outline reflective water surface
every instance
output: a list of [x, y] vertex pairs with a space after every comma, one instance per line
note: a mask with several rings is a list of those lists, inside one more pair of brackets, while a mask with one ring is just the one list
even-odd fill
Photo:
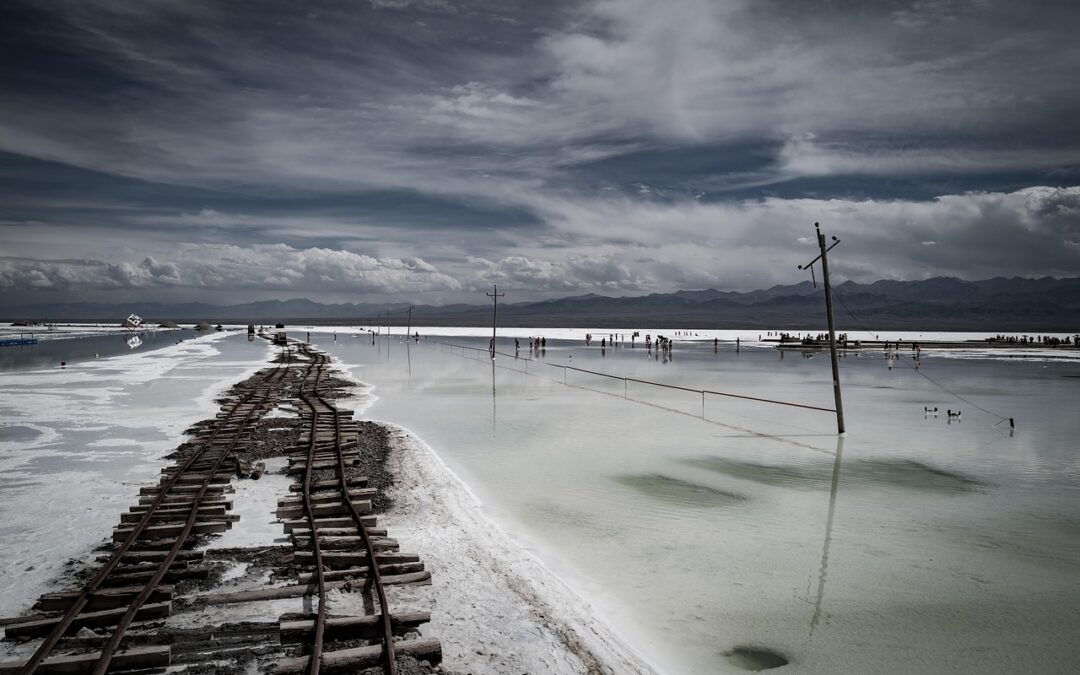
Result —
[[[734, 672], [791, 662], [786, 672], [838, 673], [985, 672], [1074, 672], [1080, 652], [1074, 637], [1080, 626], [1080, 463], [1077, 452], [1080, 423], [1074, 411], [1080, 363], [923, 352], [918, 369], [908, 353], [887, 361], [880, 353], [846, 357], [841, 362], [848, 435], [840, 440], [832, 413], [651, 386], [635, 379], [830, 408], [833, 402], [828, 358], [747, 345], [678, 342], [668, 361], [642, 349], [585, 347], [583, 340], [549, 340], [542, 355], [503, 339], [493, 365], [485, 339], [447, 338], [472, 350], [436, 344], [437, 335], [420, 342], [312, 332], [312, 341], [336, 355], [379, 397], [366, 414], [407, 427], [428, 442], [477, 495], [490, 515], [595, 607], [633, 647], [664, 671], [682, 673]], [[947, 419], [945, 409], [962, 410], [960, 420]], [[617, 377], [563, 369], [564, 364]]]

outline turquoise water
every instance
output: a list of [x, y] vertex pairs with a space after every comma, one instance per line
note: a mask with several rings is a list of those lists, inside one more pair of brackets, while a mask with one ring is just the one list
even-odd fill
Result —
[[[749, 664], [744, 654], [759, 650], [784, 656], [792, 672], [1073, 672], [1080, 653], [1073, 637], [1080, 627], [1080, 466], [1075, 439], [1080, 435], [1080, 421], [1072, 412], [1080, 363], [924, 352], [917, 371], [909, 355], [887, 362], [881, 353], [845, 358], [841, 364], [848, 435], [838, 440], [832, 414], [711, 395], [699, 395], [568, 370], [567, 365], [624, 377], [832, 407], [829, 359], [759, 347], [677, 342], [670, 361], [649, 357], [643, 348], [586, 349], [582, 341], [549, 340], [544, 357], [501, 356], [431, 344], [311, 333], [315, 343], [341, 358], [379, 399], [366, 414], [405, 426], [424, 439], [473, 490], [489, 515], [595, 607], [632, 646], [663, 671], [682, 673], [738, 672]], [[455, 337], [452, 342], [485, 348], [487, 339]], [[959, 421], [946, 419], [947, 408], [963, 410]], [[925, 416], [924, 406], [939, 407], [940, 416]], [[1013, 434], [1002, 417], [1016, 418]], [[935, 382], [968, 399], [958, 400]]]

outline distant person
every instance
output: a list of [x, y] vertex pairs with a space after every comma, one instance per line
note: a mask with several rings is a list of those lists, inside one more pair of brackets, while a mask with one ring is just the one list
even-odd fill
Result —
[[66, 368], [66, 361], [61, 361], [60, 363], [60, 367], [62, 368]]

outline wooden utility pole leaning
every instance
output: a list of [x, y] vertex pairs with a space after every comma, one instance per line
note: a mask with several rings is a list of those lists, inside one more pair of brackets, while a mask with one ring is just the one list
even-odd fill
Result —
[[497, 285], [493, 285], [493, 293], [486, 294], [487, 296], [492, 298], [494, 302], [493, 309], [493, 317], [492, 336], [490, 350], [492, 360], [495, 360], [495, 345], [496, 333], [497, 307], [498, 297], [505, 297], [505, 293], [501, 294], [497, 293]]
[[812, 269], [812, 265], [820, 258], [822, 265], [822, 273], [826, 302], [826, 306], [835, 405], [838, 433], [845, 434], [845, 425], [843, 412], [834, 319], [829, 271], [826, 253], [840, 243], [837, 238], [833, 236], [833, 243], [826, 248], [825, 236], [821, 233], [819, 223], [815, 223], [816, 235], [820, 251], [819, 256], [807, 264], [798, 266], [799, 269]]

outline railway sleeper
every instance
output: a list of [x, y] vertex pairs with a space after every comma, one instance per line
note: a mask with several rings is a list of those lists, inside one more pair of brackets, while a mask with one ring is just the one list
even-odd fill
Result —
[[[313, 490], [326, 489], [335, 489], [340, 487], [340, 482], [337, 480], [320, 480], [311, 482], [311, 487]], [[348, 478], [346, 482], [349, 487], [367, 487], [369, 481], [367, 477]], [[289, 486], [289, 492], [303, 492], [303, 487], [302, 483], [294, 483]]]
[[189, 472], [203, 470], [207, 470], [211, 468], [220, 461], [220, 467], [223, 469], [235, 466], [237, 459], [234, 455], [228, 454], [222, 459], [222, 452], [217, 452], [212, 455], [202, 457], [187, 465], [176, 464], [164, 467], [160, 471], [160, 473], [167, 474], [175, 473], [179, 471]]
[[[342, 500], [342, 495], [340, 491], [312, 492], [311, 499], [312, 503], [319, 503], [338, 502]], [[373, 488], [355, 488], [349, 490], [348, 496], [354, 499], [363, 498], [369, 498], [377, 495], [377, 490]], [[303, 496], [293, 496], [287, 497], [279, 498], [277, 504], [279, 507], [288, 506], [302, 506], [303, 502]]]
[[[182, 580], [193, 579], [199, 580], [209, 578], [209, 569], [205, 567], [188, 567], [183, 568], [171, 569], [162, 577], [162, 583], [172, 584]], [[121, 586], [147, 582], [151, 580], [157, 570], [150, 571], [110, 575], [103, 583], [103, 586]]]
[[[187, 524], [165, 523], [165, 524], [148, 526], [138, 533], [137, 539], [149, 539], [179, 535]], [[191, 530], [191, 534], [203, 534], [220, 533], [229, 529], [231, 522], [216, 521], [195, 522]], [[113, 537], [114, 542], [123, 542], [136, 530], [132, 528], [119, 528], [114, 530]]]
[[[387, 577], [411, 574], [425, 571], [425, 566], [423, 562], [411, 562], [407, 563], [401, 563], [379, 564], [379, 572], [382, 577]], [[364, 580], [368, 578], [369, 572], [369, 566], [349, 567], [343, 569], [324, 571], [323, 576], [324, 580], [332, 581], [348, 579]], [[298, 583], [305, 584], [316, 583], [316, 574], [299, 574], [297, 578]]]
[[[319, 469], [321, 464], [329, 464], [331, 468], [336, 468], [338, 464], [339, 454], [332, 452], [329, 452], [315, 455], [313, 464]], [[358, 464], [360, 457], [355, 453], [342, 453], [340, 457], [346, 466], [352, 466]], [[305, 455], [304, 457], [293, 458], [289, 460], [290, 466], [306, 467], [309, 458]]]
[[[358, 638], [373, 639], [381, 639], [383, 628], [383, 619], [381, 614], [327, 618], [324, 625], [324, 640], [346, 640]], [[315, 620], [282, 620], [279, 624], [280, 644], [295, 644], [309, 641], [313, 636], [315, 628]], [[391, 625], [395, 634], [400, 635], [430, 621], [430, 612], [403, 612], [390, 614]]]
[[[351, 527], [355, 528], [355, 520], [351, 517], [344, 517], [316, 518], [315, 524], [316, 529], [331, 528]], [[305, 528], [309, 528], [309, 523], [306, 518], [288, 519], [283, 524], [284, 533], [290, 533], [297, 529]], [[377, 517], [373, 515], [361, 516], [361, 521], [365, 527], [374, 527], [377, 523]]]
[[[190, 509], [182, 511], [155, 511], [150, 517], [150, 522], [159, 524], [167, 522], [184, 522], [190, 513]], [[225, 508], [205, 512], [201, 511], [196, 514], [196, 522], [215, 521], [238, 522], [241, 516], [234, 514], [225, 514]], [[121, 517], [122, 526], [139, 522], [145, 513], [123, 513]]]
[[[319, 536], [320, 549], [327, 551], [360, 550], [364, 545], [363, 538], [355, 535], [349, 536]], [[395, 551], [399, 550], [399, 544], [397, 540], [389, 538], [371, 536], [370, 541], [373, 550]], [[294, 535], [293, 542], [295, 547], [299, 549], [308, 549], [312, 547], [311, 537], [298, 537]]]
[[[64, 635], [71, 635], [83, 628], [106, 628], [117, 625], [122, 617], [128, 612], [128, 606], [92, 612], [84, 612], [77, 615], [66, 630]], [[14, 639], [26, 639], [47, 636], [63, 619], [59, 617], [38, 620], [20, 624], [11, 624], [5, 627], [6, 637]], [[160, 602], [142, 605], [135, 614], [135, 621], [142, 621], [165, 618], [171, 615], [171, 602]]]
[[[221, 497], [199, 500], [197, 509], [201, 512], [216, 509], [220, 509], [231, 510], [233, 503], [231, 499], [226, 499]], [[186, 502], [176, 502], [157, 507], [154, 512], [172, 511], [177, 512], [189, 512], [195, 504], [194, 500], [190, 500]], [[129, 512], [136, 513], [144, 513], [149, 510], [152, 505], [143, 504], [134, 506], [129, 508]]]
[[[170, 505], [181, 505], [194, 503], [197, 492], [195, 493], [188, 493], [172, 494], [168, 493], [162, 496], [140, 496], [137, 503], [141, 506], [147, 506], [153, 504], [157, 499], [159, 505], [165, 506]], [[219, 490], [212, 493], [205, 494], [199, 501], [200, 504], [211, 504], [226, 503], [231, 500], [226, 497], [222, 491]]]
[[[205, 594], [186, 598], [189, 605], [215, 605], [234, 604], [300, 597], [318, 594], [318, 585], [314, 583], [302, 583], [292, 585], [261, 589], [223, 593]], [[426, 571], [396, 575], [388, 575], [380, 577], [384, 586], [417, 583], [430, 583], [431, 573]], [[325, 590], [341, 589], [346, 590], [354, 589], [367, 580], [362, 577], [355, 577], [343, 580], [324, 581]]]
[[[310, 507], [313, 517], [326, 516], [350, 515], [353, 511], [343, 502], [331, 504], [317, 504]], [[299, 518], [306, 516], [304, 506], [278, 507], [276, 514], [277, 518], [282, 520]], [[372, 511], [372, 505], [370, 500], [358, 500], [351, 503], [359, 514], [369, 513]]]
[[[358, 536], [358, 530], [355, 526], [349, 527], [332, 528], [322, 527], [316, 528], [320, 536], [324, 538], [330, 536]], [[365, 527], [367, 534], [374, 537], [383, 537], [387, 536], [387, 528], [381, 528]], [[291, 533], [294, 538], [306, 538], [311, 536], [311, 528], [294, 528]]]
[[[321, 555], [324, 566], [334, 569], [357, 566], [365, 566], [370, 563], [366, 552], [360, 551], [327, 551]], [[375, 557], [377, 562], [380, 566], [384, 564], [394, 564], [413, 563], [421, 561], [419, 555], [394, 551], [376, 551]], [[293, 553], [293, 559], [297, 564], [310, 566], [314, 564], [314, 552], [298, 550]]]
[[[125, 587], [105, 588], [99, 589], [89, 594], [86, 608], [90, 611], [97, 611], [129, 606], [132, 600], [144, 590], [144, 586], [127, 586]], [[58, 611], [67, 611], [82, 595], [82, 591], [52, 592], [43, 594], [34, 606], [38, 610], [47, 612]], [[174, 587], [170, 585], [161, 585], [152, 590], [147, 602], [151, 603], [171, 602], [173, 596]]]
[[[208, 485], [206, 489], [206, 495], [215, 495], [235, 492], [235, 488], [229, 483], [217, 483]], [[201, 484], [177, 484], [168, 489], [169, 494], [178, 493], [193, 493], [197, 492], [202, 488]], [[153, 496], [161, 493], [163, 486], [157, 486], [141, 487], [139, 494]]]
[[[331, 675], [338, 673], [355, 672], [363, 668], [378, 666], [383, 660], [384, 646], [380, 644], [335, 651], [323, 651], [319, 671], [321, 675]], [[435, 664], [442, 660], [441, 643], [436, 638], [421, 638], [413, 640], [395, 640], [394, 645], [395, 654], [406, 655]], [[291, 675], [304, 672], [309, 668], [310, 656], [301, 656], [281, 659], [271, 672], [275, 675]]]
[[[185, 473], [177, 477], [174, 484], [201, 484], [207, 481], [207, 474], [203, 473], [199, 473], [189, 474]], [[226, 471], [218, 473], [207, 482], [211, 485], [224, 484], [230, 484], [234, 476], [234, 472], [230, 471]], [[163, 475], [161, 483], [163, 486], [169, 479]]]
[[[134, 551], [130, 550], [124, 553], [121, 560], [129, 561], [129, 564], [136, 564], [146, 562], [159, 562], [164, 560], [169, 550], [168, 544], [175, 542], [165, 542], [161, 545], [163, 550], [146, 550]], [[199, 550], [182, 550], [176, 553], [174, 561], [200, 562], [204, 559], [205, 551]]]
[[[317, 461], [312, 464], [312, 470], [338, 469], [339, 465], [337, 461]], [[286, 473], [292, 475], [302, 474], [307, 471], [307, 462], [298, 462], [293, 464], [288, 468]], [[346, 459], [344, 463], [346, 467], [358, 465], [359, 461], [356, 459]]]
[[[167, 646], [150, 646], [125, 649], [115, 653], [110, 663], [110, 671], [162, 670], [168, 667], [171, 661], [171, 649]], [[43, 675], [80, 675], [92, 673], [101, 654], [96, 653], [65, 656], [57, 656], [45, 659], [37, 668], [36, 673]], [[21, 661], [0, 662], [0, 675], [17, 675], [23, 670], [25, 663]]]

